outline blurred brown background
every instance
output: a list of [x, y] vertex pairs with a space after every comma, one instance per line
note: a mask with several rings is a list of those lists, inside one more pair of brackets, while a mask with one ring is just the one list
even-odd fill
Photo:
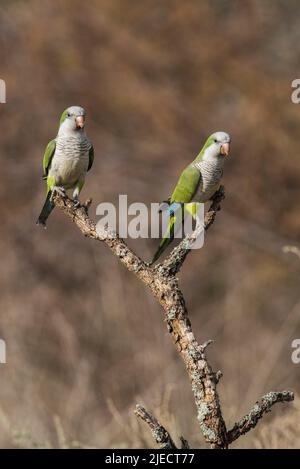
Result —
[[[143, 447], [153, 445], [149, 432], [132, 414], [136, 402], [145, 403], [176, 436], [182, 434], [196, 446], [204, 444], [197, 423], [189, 381], [162, 321], [162, 311], [142, 285], [119, 265], [106, 247], [85, 239], [58, 209], [50, 216], [47, 232], [37, 228], [34, 223], [44, 200], [44, 184], [41, 180], [41, 162], [46, 143], [55, 136], [61, 111], [71, 104], [83, 105], [88, 111], [87, 133], [94, 143], [96, 158], [81, 198], [93, 197], [92, 216], [99, 201], [117, 201], [119, 194], [128, 194], [128, 201], [160, 202], [169, 195], [182, 168], [195, 157], [207, 135], [216, 130], [228, 131], [232, 137], [232, 153], [225, 169], [226, 200], [216, 223], [207, 236], [204, 248], [191, 254], [181, 273], [181, 282], [197, 339], [215, 339], [209, 353], [213, 366], [224, 373], [219, 389], [228, 426], [250, 409], [255, 400], [269, 390], [290, 389], [296, 392], [295, 405], [279, 406], [254, 431], [239, 440], [235, 447], [299, 447], [300, 407], [298, 403], [300, 365], [291, 363], [291, 341], [300, 337], [299, 259], [282, 251], [283, 245], [299, 243], [300, 216], [299, 199], [300, 164], [299, 141], [300, 106], [291, 102], [291, 82], [300, 75], [300, 34], [299, 1], [293, 0], [133, 1], [129, 0], [0, 1], [1, 78], [7, 83], [7, 104], [0, 104], [1, 124], [0, 149], [1, 164], [1, 258], [0, 335], [7, 343], [7, 365], [0, 365], [0, 446], [52, 446]], [[130, 240], [129, 244], [145, 259], [149, 259], [158, 243], [152, 240]]]

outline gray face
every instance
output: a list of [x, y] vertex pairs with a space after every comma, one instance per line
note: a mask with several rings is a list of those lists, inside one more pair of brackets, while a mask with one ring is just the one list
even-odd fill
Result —
[[66, 111], [66, 116], [64, 121], [61, 125], [61, 130], [66, 131], [83, 131], [85, 123], [85, 115], [86, 115], [85, 111], [82, 107], [78, 106], [70, 106]]
[[207, 150], [207, 157], [210, 158], [222, 158], [229, 155], [230, 145], [230, 141], [231, 141], [230, 137], [228, 133], [221, 131], [219, 131], [212, 134], [211, 137], [213, 140], [213, 142]]
[[230, 143], [231, 140], [229, 134], [225, 132], [221, 131], [219, 131], [212, 134], [212, 137], [215, 141], [215, 143], [221, 143], [219, 144], [226, 143]]
[[211, 134], [208, 140], [209, 141], [209, 145], [204, 152], [203, 157], [204, 160], [214, 160], [216, 161], [222, 159], [224, 157], [229, 155], [230, 145], [230, 137], [228, 133], [222, 131], [218, 131]]
[[85, 116], [85, 111], [82, 107], [78, 106], [72, 106], [68, 108], [67, 111], [68, 112], [70, 116]]

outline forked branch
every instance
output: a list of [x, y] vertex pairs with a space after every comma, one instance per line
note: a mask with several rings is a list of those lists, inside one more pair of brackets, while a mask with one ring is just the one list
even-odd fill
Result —
[[[197, 227], [195, 231], [174, 248], [165, 261], [152, 267], [137, 256], [117, 234], [112, 233], [105, 229], [97, 232], [95, 222], [88, 216], [88, 208], [91, 202], [90, 200], [84, 205], [76, 208], [71, 199], [55, 195], [54, 202], [65, 214], [69, 216], [85, 236], [102, 242], [108, 246], [112, 252], [128, 270], [132, 272], [149, 288], [164, 310], [164, 318], [167, 324], [168, 330], [179, 354], [184, 361], [191, 384], [197, 411], [197, 418], [205, 441], [213, 448], [225, 448], [240, 436], [256, 426], [259, 419], [268, 411], [275, 402], [293, 400], [293, 393], [285, 391], [281, 393], [270, 393], [263, 398], [261, 404], [257, 404], [250, 412], [228, 432], [223, 417], [217, 387], [221, 375], [220, 371], [214, 372], [206, 356], [206, 348], [212, 341], [199, 345], [194, 335], [183, 295], [179, 287], [176, 277], [202, 227]], [[175, 447], [173, 440], [169, 434], [153, 416], [139, 405], [136, 410], [136, 414], [148, 424], [157, 444], [164, 447]], [[214, 196], [210, 207], [205, 216], [204, 229], [208, 230], [214, 221], [224, 196], [224, 189], [222, 186]], [[188, 446], [186, 441], [182, 439], [182, 445]]]

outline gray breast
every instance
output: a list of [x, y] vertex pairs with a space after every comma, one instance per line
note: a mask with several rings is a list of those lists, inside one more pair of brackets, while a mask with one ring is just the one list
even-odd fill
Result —
[[50, 172], [54, 179], [56, 185], [62, 185], [66, 188], [72, 188], [80, 178], [84, 177], [88, 167], [89, 157], [89, 151], [91, 147], [91, 144], [87, 138], [69, 136], [66, 138], [58, 137], [56, 141], [56, 148], [51, 167]]
[[63, 158], [79, 158], [87, 156], [88, 152], [91, 147], [90, 141], [86, 138], [70, 136], [66, 138], [58, 137], [56, 143], [56, 151], [57, 155]]
[[200, 183], [197, 192], [194, 197], [195, 201], [200, 202], [206, 202], [215, 192], [218, 188], [223, 174], [223, 160], [217, 159], [218, 158], [211, 160], [203, 160], [199, 162], [195, 163], [195, 165], [200, 172]]

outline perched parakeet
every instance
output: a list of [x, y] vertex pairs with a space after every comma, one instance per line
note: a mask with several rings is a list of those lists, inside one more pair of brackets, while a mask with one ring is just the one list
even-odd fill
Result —
[[[181, 174], [176, 186], [168, 202], [168, 208], [170, 216], [170, 221], [166, 232], [153, 258], [151, 264], [157, 260], [174, 238], [174, 228], [176, 220], [176, 213], [181, 212], [182, 221], [184, 219], [183, 208], [181, 204], [200, 203], [206, 203], [214, 194], [218, 190], [223, 173], [224, 157], [229, 156], [230, 137], [227, 133], [219, 131], [209, 136], [200, 152], [193, 162], [188, 165]], [[192, 207], [193, 213], [189, 210], [195, 216], [195, 208]]]
[[46, 221], [54, 206], [52, 198], [55, 192], [65, 196], [65, 190], [73, 189], [73, 197], [77, 205], [79, 205], [79, 194], [84, 184], [86, 174], [92, 166], [94, 158], [94, 149], [85, 132], [85, 111], [82, 107], [76, 106], [71, 106], [62, 113], [57, 137], [49, 142], [44, 153], [43, 164], [43, 176], [47, 183], [47, 191], [46, 200], [37, 221], [38, 225], [46, 226]]

